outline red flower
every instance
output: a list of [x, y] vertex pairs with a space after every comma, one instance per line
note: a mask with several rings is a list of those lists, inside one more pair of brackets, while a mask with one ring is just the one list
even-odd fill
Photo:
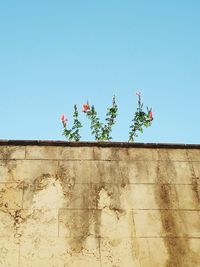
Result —
[[63, 124], [63, 125], [65, 128], [68, 120], [63, 113], [61, 116], [61, 120]]
[[152, 121], [153, 119], [153, 114], [151, 110], [149, 113], [149, 116]]
[[89, 104], [83, 104], [83, 109], [82, 110], [85, 114], [89, 109], [90, 111], [90, 107]]

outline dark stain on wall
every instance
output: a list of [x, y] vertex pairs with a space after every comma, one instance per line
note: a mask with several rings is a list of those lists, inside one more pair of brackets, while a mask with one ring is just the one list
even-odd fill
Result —
[[191, 176], [192, 190], [193, 190], [194, 198], [196, 205], [197, 209], [200, 208], [200, 200], [199, 183], [199, 177], [196, 176], [192, 160], [187, 150], [186, 152], [189, 164]]
[[178, 227], [177, 223], [178, 219], [176, 216], [179, 216], [173, 210], [175, 206], [177, 199], [175, 194], [173, 193], [174, 189], [173, 185], [169, 184], [161, 184], [161, 179], [159, 179], [162, 174], [160, 173], [159, 162], [158, 164], [157, 175], [158, 179], [158, 183], [155, 188], [155, 192], [156, 200], [158, 204], [160, 213], [161, 221], [165, 235], [163, 239], [168, 252], [169, 257], [166, 264], [166, 267], [191, 267], [192, 265], [188, 261], [188, 255], [190, 250], [187, 238], [180, 238], [182, 235], [181, 231]]

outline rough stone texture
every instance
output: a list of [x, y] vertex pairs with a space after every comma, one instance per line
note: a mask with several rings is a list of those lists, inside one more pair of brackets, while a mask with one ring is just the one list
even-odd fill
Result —
[[133, 146], [112, 144], [108, 146], [96, 144], [71, 145], [42, 143], [31, 144], [20, 142], [5, 142], [0, 143], [0, 267], [123, 267], [200, 267], [200, 147], [196, 146], [173, 147], [162, 145]]

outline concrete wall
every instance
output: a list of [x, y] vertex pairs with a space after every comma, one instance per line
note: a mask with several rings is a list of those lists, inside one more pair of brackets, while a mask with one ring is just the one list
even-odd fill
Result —
[[73, 146], [46, 145], [16, 144], [1, 142], [0, 147], [0, 267], [7, 267], [65, 267], [191, 267], [200, 267], [200, 147], [175, 148], [168, 146], [161, 148], [153, 145], [148, 148], [123, 145], [119, 146], [110, 144], [107, 148], [100, 144]]

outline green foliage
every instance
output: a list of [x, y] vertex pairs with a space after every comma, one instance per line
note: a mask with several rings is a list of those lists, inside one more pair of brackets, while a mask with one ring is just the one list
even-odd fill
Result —
[[143, 105], [141, 102], [141, 94], [139, 93], [137, 93], [138, 99], [138, 106], [133, 118], [132, 123], [130, 127], [129, 136], [129, 142], [133, 142], [136, 136], [137, 138], [138, 136], [138, 132], [144, 133], [143, 132], [143, 127], [147, 127], [151, 126], [152, 120], [153, 120], [152, 113], [152, 109], [149, 109], [147, 106], [147, 110], [146, 114], [143, 110]]
[[78, 110], [76, 105], [74, 105], [74, 109], [73, 118], [74, 118], [73, 125], [71, 129], [67, 129], [67, 124], [65, 121], [63, 124], [64, 129], [63, 131], [63, 135], [70, 141], [79, 141], [81, 137], [79, 133], [79, 130], [82, 126], [81, 122], [78, 119]]
[[[117, 107], [115, 96], [113, 96], [111, 108], [110, 106], [107, 110], [105, 124], [102, 123], [97, 115], [97, 112], [93, 104], [90, 109], [90, 106], [88, 102], [83, 105], [83, 110], [82, 110], [90, 121], [91, 134], [95, 136], [95, 140], [102, 141], [112, 141], [111, 133], [113, 127], [116, 122], [116, 118], [118, 114], [118, 105]], [[147, 107], [147, 111], [145, 113], [143, 109], [143, 104], [141, 101], [141, 93], [137, 91], [136, 95], [138, 96], [138, 106], [131, 122], [129, 134], [129, 142], [133, 142], [138, 135], [138, 133], [143, 133], [144, 127], [150, 127], [153, 119], [152, 110]], [[68, 129], [67, 124], [67, 118], [62, 114], [61, 119], [63, 126], [63, 135], [70, 141], [79, 141], [81, 138], [79, 131], [82, 125], [78, 118], [78, 110], [76, 105], [74, 105], [73, 121], [73, 125], [71, 129]]]
[[[111, 107], [107, 109], [106, 120], [106, 124], [101, 123], [99, 118], [97, 117], [97, 113], [93, 104], [91, 107], [91, 109], [86, 112], [85, 113], [87, 117], [91, 122], [91, 126], [90, 127], [92, 132], [90, 133], [95, 136], [95, 140], [102, 141], [108, 140], [108, 141], [112, 140], [111, 134], [113, 125], [115, 124], [115, 120], [117, 116], [117, 114], [118, 108], [116, 103], [115, 96], [113, 96], [112, 106]], [[89, 107], [89, 102], [88, 105]]]

